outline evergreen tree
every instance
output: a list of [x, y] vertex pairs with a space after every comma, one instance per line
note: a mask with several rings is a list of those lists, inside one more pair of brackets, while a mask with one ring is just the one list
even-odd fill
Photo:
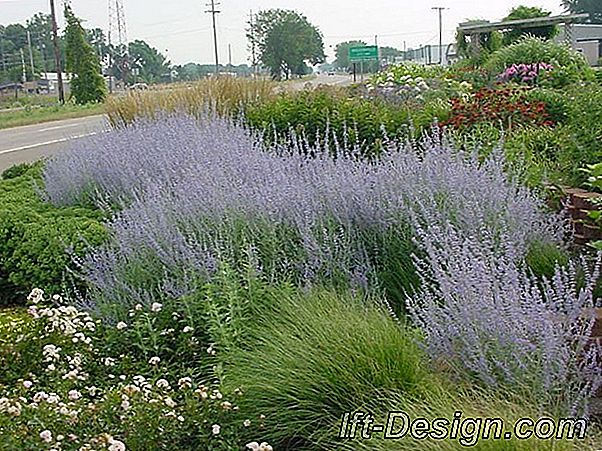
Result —
[[106, 88], [104, 79], [101, 72], [101, 67], [99, 59], [96, 53], [86, 38], [86, 33], [81, 24], [81, 20], [75, 16], [69, 4], [66, 4], [64, 13], [67, 24], [65, 35], [66, 51], [66, 71], [73, 74], [74, 78], [71, 82], [71, 95], [78, 104], [83, 104], [103, 101], [106, 96]]

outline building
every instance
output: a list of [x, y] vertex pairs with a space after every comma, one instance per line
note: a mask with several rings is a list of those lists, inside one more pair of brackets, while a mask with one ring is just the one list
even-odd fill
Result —
[[[58, 73], [54, 72], [43, 73], [39, 74], [41, 79], [47, 81], [48, 93], [53, 94], [58, 94]], [[62, 76], [64, 92], [66, 94], [70, 94], [70, 83], [73, 77], [73, 74], [63, 73]]]
[[399, 57], [396, 57], [395, 62], [400, 63], [407, 61], [426, 65], [437, 64], [441, 61], [444, 66], [450, 65], [457, 60], [457, 58], [454, 44], [447, 44], [440, 47], [439, 45], [424, 45], [417, 49], [410, 49], [405, 52], [403, 56]]
[[600, 66], [602, 57], [602, 25], [596, 24], [575, 24], [572, 28], [572, 36], [567, 36], [564, 28], [556, 39], [559, 42], [566, 42], [572, 40], [574, 48], [585, 56], [590, 64], [593, 66]]

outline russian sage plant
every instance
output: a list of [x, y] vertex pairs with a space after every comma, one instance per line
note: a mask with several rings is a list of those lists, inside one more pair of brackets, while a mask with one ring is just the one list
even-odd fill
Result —
[[[310, 145], [292, 137], [289, 146], [268, 147], [256, 133], [227, 119], [209, 116], [201, 120], [178, 115], [138, 124], [77, 143], [75, 148], [54, 158], [47, 165], [44, 176], [49, 199], [59, 205], [91, 202], [102, 206], [119, 207], [108, 224], [113, 239], [78, 262], [83, 276], [92, 288], [91, 306], [148, 303], [164, 295], [176, 297], [189, 293], [197, 284], [210, 278], [222, 262], [239, 269], [252, 268], [268, 280], [291, 279], [300, 284], [323, 282], [377, 289], [392, 283], [399, 292], [416, 287], [417, 280], [411, 256], [415, 250], [412, 238], [414, 224], [451, 222], [462, 235], [477, 240], [489, 235], [502, 246], [502, 235], [513, 242], [520, 259], [533, 241], [556, 242], [563, 230], [559, 219], [544, 212], [543, 202], [507, 178], [499, 151], [480, 163], [476, 155], [458, 151], [438, 135], [420, 145], [390, 141], [386, 153], [379, 160], [367, 162], [352, 158], [329, 158], [333, 151], [318, 144], [300, 153], [297, 147]], [[346, 155], [354, 152], [337, 143], [336, 155]]]
[[[423, 331], [427, 350], [435, 362], [473, 377], [485, 385], [529, 396], [543, 409], [563, 414], [586, 414], [589, 399], [602, 385], [602, 369], [599, 365], [601, 348], [589, 338], [593, 324], [593, 288], [599, 276], [600, 257], [594, 270], [588, 271], [585, 262], [578, 268], [574, 263], [558, 268], [551, 279], [537, 280], [516, 257], [519, 253], [509, 235], [503, 236], [501, 244], [494, 236], [482, 236], [477, 241], [465, 235], [449, 222], [416, 227], [424, 257], [416, 262], [422, 282], [421, 290], [408, 300], [408, 309], [415, 324]], [[583, 270], [585, 281], [578, 283]]]

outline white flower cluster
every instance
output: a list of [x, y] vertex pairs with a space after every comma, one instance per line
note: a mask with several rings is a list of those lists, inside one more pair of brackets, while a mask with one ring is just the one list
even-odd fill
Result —
[[273, 447], [266, 442], [259, 443], [257, 442], [251, 442], [246, 445], [246, 448], [251, 450], [252, 451], [273, 451]]

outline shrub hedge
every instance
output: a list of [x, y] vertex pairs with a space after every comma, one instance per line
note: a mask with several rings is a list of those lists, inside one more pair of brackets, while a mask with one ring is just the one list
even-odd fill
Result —
[[98, 211], [77, 207], [57, 208], [43, 201], [38, 193], [42, 167], [41, 163], [32, 166], [22, 165], [5, 172], [0, 183], [0, 306], [13, 305], [24, 299], [34, 286], [54, 292], [62, 292], [67, 273], [67, 268], [73, 268], [70, 249], [77, 254], [82, 252], [88, 244], [97, 245], [104, 241], [106, 234], [104, 227], [101, 223], [102, 214]]

